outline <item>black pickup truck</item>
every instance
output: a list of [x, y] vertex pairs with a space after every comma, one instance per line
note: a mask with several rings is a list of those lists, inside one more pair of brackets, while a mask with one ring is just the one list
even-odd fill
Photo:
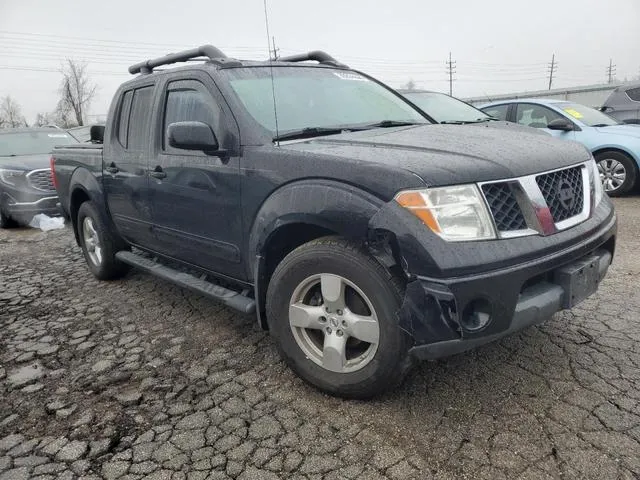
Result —
[[[130, 265], [214, 298], [239, 311], [256, 314], [258, 323], [272, 334], [284, 359], [300, 377], [327, 392], [348, 397], [368, 398], [400, 383], [414, 359], [435, 359], [472, 348], [551, 317], [557, 311], [570, 308], [596, 291], [613, 258], [617, 220], [610, 200], [603, 194], [592, 156], [582, 145], [524, 132], [460, 125], [438, 125], [424, 112], [379, 81], [343, 65], [325, 53], [313, 52], [273, 61], [241, 61], [229, 58], [211, 45], [136, 64], [128, 70], [138, 76], [120, 86], [110, 108], [102, 144], [55, 148], [52, 165], [59, 195], [92, 274], [104, 280], [122, 277]], [[158, 67], [188, 60], [187, 66], [164, 69]]]

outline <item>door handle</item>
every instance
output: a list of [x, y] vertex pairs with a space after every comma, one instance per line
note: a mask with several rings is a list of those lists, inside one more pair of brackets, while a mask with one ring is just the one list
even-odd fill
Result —
[[167, 175], [162, 169], [162, 167], [158, 166], [156, 166], [153, 170], [149, 172], [149, 175], [153, 177], [158, 179], [162, 179], [167, 177]]
[[118, 172], [119, 172], [119, 168], [116, 166], [114, 162], [111, 162], [105, 169], [108, 173], [115, 174]]

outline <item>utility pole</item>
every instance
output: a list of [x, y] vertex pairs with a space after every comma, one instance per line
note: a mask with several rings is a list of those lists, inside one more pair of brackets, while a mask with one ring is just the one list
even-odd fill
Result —
[[553, 77], [554, 74], [557, 70], [557, 63], [555, 60], [555, 54], [552, 55], [552, 60], [548, 68], [549, 76], [549, 80], [548, 89], [550, 90], [552, 85]]
[[609, 84], [613, 83], [613, 79], [616, 73], [616, 65], [613, 65], [612, 60], [611, 58], [607, 70], [608, 82]]
[[449, 54], [449, 59], [447, 63], [446, 61], [447, 67], [447, 71], [449, 78], [449, 95], [452, 95], [452, 86], [454, 79], [453, 80], [453, 75], [455, 72], [455, 66], [456, 62], [452, 60], [452, 56], [450, 51]]
[[279, 54], [278, 53], [280, 49], [278, 48], [276, 48], [275, 37], [272, 37], [272, 42], [273, 48], [271, 51], [273, 61], [274, 60], [278, 60], [279, 56]]

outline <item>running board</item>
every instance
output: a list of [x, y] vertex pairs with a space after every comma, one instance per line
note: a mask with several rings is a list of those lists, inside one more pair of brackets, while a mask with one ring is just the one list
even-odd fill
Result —
[[189, 274], [181, 272], [129, 251], [120, 251], [115, 254], [117, 259], [127, 264], [182, 287], [219, 301], [232, 308], [246, 314], [255, 313], [255, 301], [245, 296], [240, 293], [206, 281]]

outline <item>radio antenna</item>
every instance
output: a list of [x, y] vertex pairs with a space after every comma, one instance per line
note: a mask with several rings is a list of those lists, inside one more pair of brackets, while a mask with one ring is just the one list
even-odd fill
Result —
[[[275, 124], [276, 138], [279, 137], [279, 130], [278, 125], [276, 100], [274, 79], [273, 72], [273, 60], [271, 54], [271, 50], [270, 37], [268, 16], [267, 7], [267, 0], [263, 0], [267, 42], [270, 68], [270, 72], [272, 88], [273, 103]], [[274, 57], [276, 53], [274, 46]], [[279, 145], [279, 141], [277, 141], [277, 145]]]

